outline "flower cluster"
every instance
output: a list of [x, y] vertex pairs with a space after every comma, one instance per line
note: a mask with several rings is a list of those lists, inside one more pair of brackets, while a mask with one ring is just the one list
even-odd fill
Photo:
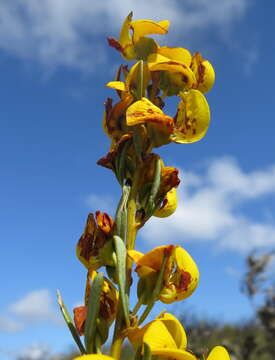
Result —
[[[170, 21], [132, 20], [131, 12], [124, 22], [118, 39], [108, 38], [109, 45], [119, 51], [125, 60], [136, 61], [129, 69], [127, 65], [120, 65], [114, 81], [107, 83], [107, 87], [115, 90], [118, 98], [116, 103], [110, 98], [106, 99], [103, 121], [103, 129], [111, 140], [110, 148], [106, 155], [98, 160], [98, 164], [112, 171], [121, 187], [121, 196], [114, 219], [106, 213], [98, 211], [94, 215], [89, 213], [85, 229], [78, 242], [76, 252], [78, 258], [87, 270], [87, 281], [83, 305], [74, 308], [74, 322], [70, 316], [59, 294], [59, 302], [62, 312], [82, 355], [76, 360], [104, 360], [119, 359], [123, 342], [127, 337], [135, 350], [137, 360], [150, 360], [153, 355], [156, 359], [196, 360], [197, 358], [187, 346], [187, 337], [181, 324], [171, 313], [163, 313], [146, 325], [142, 325], [157, 301], [168, 304], [187, 299], [195, 290], [199, 281], [199, 273], [196, 263], [184, 248], [170, 244], [159, 246], [144, 254], [135, 249], [136, 236], [141, 227], [153, 216], [166, 217], [174, 213], [177, 207], [177, 199], [176, 190], [180, 182], [177, 168], [165, 165], [159, 155], [152, 152], [153, 149], [171, 143], [191, 143], [199, 140], [206, 134], [210, 120], [210, 111], [205, 95], [212, 87], [216, 76], [211, 63], [203, 58], [200, 53], [191, 54], [186, 48], [161, 46], [152, 38], [147, 36], [153, 34], [167, 34]], [[208, 353], [207, 360], [229, 360], [229, 355], [224, 347], [216, 346]], [[129, 305], [129, 297], [132, 284], [133, 264], [138, 277], [137, 290], [137, 302], [133, 308]], [[178, 106], [173, 117], [164, 113], [165, 99], [172, 96], [178, 97]], [[102, 355], [101, 346], [107, 341], [110, 327], [115, 319], [115, 324], [110, 356]], [[104, 266], [105, 272], [96, 272]], [[80, 340], [83, 335], [85, 344]]]

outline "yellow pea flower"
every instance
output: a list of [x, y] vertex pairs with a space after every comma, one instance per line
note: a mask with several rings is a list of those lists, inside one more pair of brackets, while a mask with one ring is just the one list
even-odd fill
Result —
[[187, 351], [186, 352], [187, 340], [185, 330], [177, 319], [172, 315], [167, 313], [141, 328], [132, 329], [128, 329], [128, 337], [130, 341], [135, 347], [143, 343], [145, 343], [149, 345], [152, 355], [179, 360], [196, 360], [196, 357]]
[[164, 114], [162, 110], [147, 99], [143, 98], [129, 106], [126, 112], [126, 122], [128, 126], [133, 126], [139, 124], [146, 124], [152, 126], [150, 134], [153, 145], [157, 147], [168, 143], [171, 141], [178, 143], [190, 143], [200, 140], [206, 133], [208, 129], [210, 121], [210, 110], [206, 99], [200, 91], [195, 89], [191, 89], [180, 93], [181, 100], [179, 104], [177, 113], [174, 119]]
[[211, 64], [208, 60], [203, 59], [203, 58], [201, 54], [197, 52], [192, 58], [191, 67], [196, 77], [197, 83], [195, 87], [195, 88], [203, 93], [209, 92], [208, 91], [212, 88], [215, 81], [215, 72], [212, 65]]
[[[125, 82], [119, 80], [108, 82], [106, 85], [107, 87], [112, 88], [116, 90], [121, 93], [121, 98], [123, 99], [128, 96], [131, 95], [135, 95], [138, 85], [139, 66], [139, 62], [137, 62], [137, 63], [133, 65], [129, 71], [126, 76]], [[144, 63], [143, 66], [143, 88], [146, 89], [148, 85], [150, 78], [150, 73], [148, 67], [146, 63]], [[127, 71], [125, 68], [125, 72]]]
[[98, 354], [88, 354], [90, 355], [85, 355], [79, 356], [73, 359], [74, 360], [115, 360], [114, 358], [106, 355]]
[[215, 346], [211, 351], [208, 356], [206, 360], [230, 360], [230, 357], [226, 349], [222, 346]]
[[160, 86], [164, 93], [169, 96], [178, 94], [181, 91], [192, 88], [196, 83], [196, 79], [195, 75], [190, 67], [191, 61], [191, 55], [188, 50], [181, 48], [160, 48], [157, 53], [151, 54], [148, 58], [148, 67], [150, 71], [161, 71]]
[[[116, 142], [123, 134], [128, 131], [122, 129], [125, 127], [125, 114], [127, 109], [132, 102], [134, 98], [132, 94], [128, 91], [125, 86], [125, 94], [119, 102], [112, 106], [112, 99], [108, 98], [105, 104], [105, 110], [103, 120], [103, 128], [107, 136]], [[119, 88], [123, 89], [122, 82], [112, 82], [116, 84], [112, 87], [118, 90]]]
[[131, 12], [126, 18], [122, 26], [119, 40], [112, 38], [108, 38], [109, 45], [119, 51], [125, 59], [129, 60], [140, 59], [146, 60], [149, 54], [155, 52], [158, 46], [156, 42], [153, 39], [145, 37], [146, 35], [155, 34], [165, 34], [168, 32], [169, 22], [168, 20], [164, 20], [159, 22], [155, 22], [150, 20], [140, 20], [132, 21], [133, 14]]
[[112, 235], [114, 226], [114, 222], [112, 218], [108, 214], [97, 211], [95, 217], [91, 212], [88, 216], [84, 232], [77, 243], [76, 252], [78, 258], [84, 265], [88, 269], [93, 269], [95, 270], [104, 265], [113, 265], [112, 256], [112, 242], [109, 240]]
[[176, 188], [173, 188], [169, 191], [168, 191], [160, 207], [155, 211], [153, 215], [156, 217], [158, 217], [162, 218], [167, 217], [171, 215], [176, 211], [177, 205], [178, 204], [177, 201]]
[[[111, 281], [104, 277], [104, 281], [100, 298], [100, 305], [97, 326], [98, 330], [101, 334], [102, 340], [106, 338], [106, 331], [111, 325], [115, 318], [117, 312], [118, 300], [118, 292], [114, 286]], [[89, 270], [87, 276], [86, 288], [85, 293], [85, 305], [74, 308], [74, 319], [76, 327], [80, 335], [84, 334], [85, 323], [87, 316], [87, 307], [91, 289], [91, 283], [97, 275], [97, 272], [93, 270]]]
[[[166, 304], [181, 300], [191, 295], [197, 286], [199, 279], [199, 271], [192, 257], [184, 249], [179, 246], [170, 245], [166, 245], [155, 248], [144, 255], [136, 250], [132, 250], [128, 251], [128, 255], [137, 265], [136, 270], [141, 280], [145, 280], [145, 286], [144, 291], [150, 293], [144, 296], [149, 296], [154, 286], [155, 280], [154, 274], [156, 276], [161, 268], [164, 256], [167, 256], [167, 260], [164, 272], [163, 284], [159, 296], [159, 300]], [[140, 294], [141, 298], [144, 295]]]
[[206, 99], [203, 94], [199, 91], [194, 89], [188, 90], [190, 91], [180, 93], [181, 100], [178, 107], [178, 111], [176, 116], [174, 120], [174, 127], [173, 132], [170, 137], [173, 142], [180, 143], [189, 143], [197, 141], [201, 139], [206, 133], [208, 129], [210, 121], [210, 110]]

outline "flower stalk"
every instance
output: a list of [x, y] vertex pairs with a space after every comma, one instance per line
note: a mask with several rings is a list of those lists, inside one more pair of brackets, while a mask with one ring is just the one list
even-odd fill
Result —
[[[210, 120], [210, 113], [208, 104], [204, 94], [210, 90], [214, 84], [215, 74], [211, 63], [203, 58], [200, 53], [191, 54], [186, 48], [160, 46], [154, 39], [148, 36], [154, 34], [164, 35], [168, 32], [169, 21], [134, 20], [131, 12], [126, 18], [122, 26], [119, 39], [108, 38], [109, 45], [120, 52], [124, 59], [137, 62], [129, 69], [124, 64], [119, 67], [114, 81], [110, 81], [106, 86], [116, 91], [119, 100], [113, 106], [113, 99], [108, 98], [105, 104], [103, 127], [106, 134], [111, 140], [110, 148], [106, 156], [102, 157], [97, 163], [113, 172], [121, 189], [121, 197], [118, 204], [114, 220], [108, 214], [97, 211], [95, 215], [89, 214], [85, 229], [77, 245], [77, 256], [88, 271], [86, 291], [84, 305], [74, 309], [74, 324], [59, 294], [59, 304], [66, 322], [81, 353], [86, 355], [77, 360], [105, 360], [120, 359], [123, 342], [127, 338], [134, 347], [136, 360], [151, 360], [152, 355], [155, 359], [196, 360], [196, 358], [187, 348], [186, 334], [182, 326], [174, 316], [164, 311], [155, 319], [141, 327], [157, 301], [168, 304], [188, 298], [196, 289], [199, 279], [199, 271], [192, 257], [180, 246], [169, 245], [159, 246], [144, 254], [137, 250], [141, 245], [136, 241], [138, 232], [152, 216], [167, 217], [173, 214], [177, 207], [177, 195], [176, 190], [180, 182], [177, 169], [169, 166], [165, 166], [160, 156], [151, 151], [172, 142], [183, 144], [198, 141], [206, 134]], [[133, 273], [133, 264], [136, 264], [135, 272], [138, 276], [137, 294], [138, 300], [132, 311], [129, 303]], [[174, 116], [167, 115], [163, 110], [165, 106], [164, 99], [175, 95], [179, 100]], [[206, 359], [211, 360], [228, 360], [229, 356], [225, 348], [216, 346]], [[108, 339], [110, 327], [115, 320], [113, 338], [109, 352], [111, 356], [102, 355], [102, 346]], [[95, 271], [100, 268], [105, 268], [108, 277]], [[80, 338], [84, 334], [84, 346]]]

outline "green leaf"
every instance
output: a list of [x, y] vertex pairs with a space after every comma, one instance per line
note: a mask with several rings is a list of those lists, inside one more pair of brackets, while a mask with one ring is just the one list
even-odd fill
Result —
[[159, 158], [157, 158], [155, 164], [154, 178], [153, 181], [148, 201], [146, 208], [146, 218], [149, 218], [153, 213], [155, 209], [156, 205], [156, 198], [159, 190], [161, 178], [161, 159]]
[[114, 234], [113, 240], [114, 238], [114, 242], [117, 258], [117, 276], [119, 288], [120, 297], [123, 311], [125, 319], [126, 325], [128, 328], [130, 325], [129, 317], [128, 302], [128, 297], [126, 291], [126, 258], [127, 254], [124, 242], [123, 241], [119, 236], [115, 235]]
[[146, 343], [144, 343], [143, 346], [143, 353], [142, 360], [151, 360], [152, 354], [151, 355], [151, 350], [148, 344]]
[[79, 335], [71, 317], [65, 305], [64, 304], [63, 300], [59, 291], [57, 289], [57, 297], [58, 303], [60, 307], [61, 312], [66, 323], [81, 353], [82, 354], [86, 354], [86, 351], [82, 343]]
[[163, 258], [162, 264], [156, 282], [155, 287], [152, 293], [151, 300], [148, 304], [141, 316], [139, 320], [138, 325], [140, 325], [146, 318], [149, 314], [154, 305], [158, 298], [160, 291], [162, 287], [164, 274], [165, 269], [168, 258], [168, 256], [166, 253]]
[[84, 337], [86, 348], [88, 354], [94, 352], [96, 331], [97, 319], [100, 307], [100, 298], [104, 280], [103, 272], [99, 272], [91, 285], [90, 295], [88, 301], [87, 318], [85, 322]]

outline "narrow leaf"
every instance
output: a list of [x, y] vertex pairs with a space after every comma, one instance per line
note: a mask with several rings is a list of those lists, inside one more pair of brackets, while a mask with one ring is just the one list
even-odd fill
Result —
[[155, 164], [154, 179], [152, 184], [149, 197], [148, 202], [146, 209], [146, 217], [150, 217], [154, 211], [156, 206], [156, 197], [159, 190], [161, 178], [161, 162], [160, 158], [157, 158]]
[[158, 276], [155, 287], [152, 294], [151, 300], [145, 309], [140, 318], [138, 324], [140, 325], [146, 318], [150, 312], [158, 298], [162, 285], [163, 281], [164, 273], [168, 257], [169, 256], [165, 254], [163, 258], [162, 264]]
[[64, 303], [60, 293], [58, 289], [57, 292], [57, 297], [58, 303], [60, 307], [61, 312], [66, 323], [81, 353], [82, 354], [86, 354], [85, 348], [84, 347], [82, 343], [79, 335], [71, 317]]
[[144, 342], [143, 347], [143, 355], [142, 360], [151, 360], [152, 357], [151, 350], [148, 344]]
[[126, 324], [128, 328], [130, 325], [129, 317], [128, 304], [128, 299], [126, 291], [126, 257], [127, 255], [125, 245], [123, 241], [119, 236], [115, 235], [114, 237], [114, 241], [115, 249], [117, 257], [117, 276], [119, 288], [120, 297], [124, 315]]
[[88, 354], [93, 352], [94, 350], [96, 330], [96, 323], [99, 311], [100, 305], [100, 298], [103, 284], [104, 280], [103, 272], [99, 272], [91, 285], [90, 295], [88, 301], [87, 318], [85, 322], [84, 337], [86, 348]]

